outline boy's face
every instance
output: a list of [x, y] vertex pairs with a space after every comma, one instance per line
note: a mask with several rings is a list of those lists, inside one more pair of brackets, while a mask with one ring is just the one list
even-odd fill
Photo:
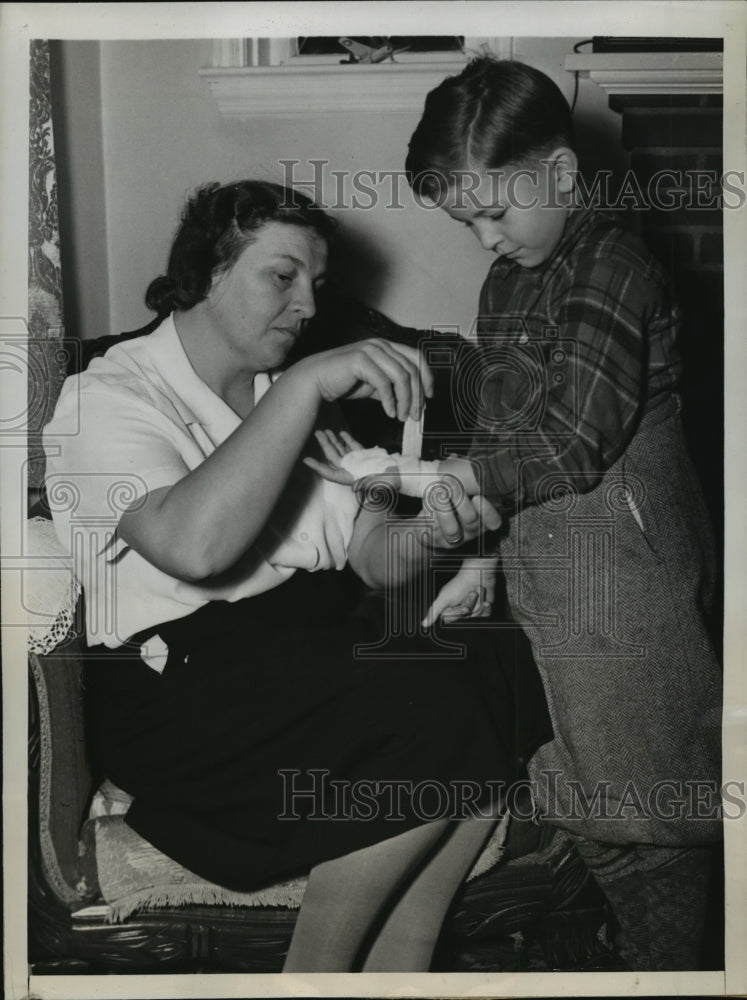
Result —
[[[451, 218], [468, 226], [484, 248], [527, 268], [536, 267], [550, 258], [562, 236], [569, 208], [573, 186], [572, 173], [575, 168], [575, 157], [570, 150], [558, 150], [542, 161], [522, 166], [508, 166], [495, 171], [474, 173], [466, 172], [449, 189], [448, 197], [442, 206]], [[566, 154], [573, 158], [572, 164]]]

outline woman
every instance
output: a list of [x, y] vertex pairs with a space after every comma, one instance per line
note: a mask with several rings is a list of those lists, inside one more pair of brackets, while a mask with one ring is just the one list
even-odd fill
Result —
[[[172, 247], [167, 273], [149, 286], [146, 301], [164, 320], [151, 335], [117, 345], [66, 384], [45, 436], [50, 496], [64, 485], [76, 493], [76, 506], [54, 516], [61, 538], [83, 540], [74, 548], [84, 587], [91, 658], [86, 673], [91, 742], [105, 776], [135, 797], [126, 820], [138, 833], [191, 871], [230, 888], [246, 890], [313, 868], [286, 964], [287, 971], [343, 971], [355, 968], [427, 970], [444, 912], [490, 829], [476, 818], [454, 823], [444, 814], [427, 823], [408, 789], [424, 781], [486, 783], [512, 774], [507, 686], [489, 703], [472, 670], [433, 659], [409, 663], [355, 661], [354, 644], [372, 636], [355, 616], [346, 565], [372, 587], [392, 586], [423, 570], [432, 544], [447, 548], [499, 524], [491, 508], [465, 499], [435, 519], [421, 515], [402, 528], [411, 540], [390, 559], [385, 512], [360, 507], [352, 489], [322, 480], [302, 459], [314, 457], [313, 430], [330, 424], [329, 404], [340, 398], [376, 398], [391, 417], [418, 417], [433, 382], [415, 350], [376, 339], [306, 357], [277, 377], [286, 356], [314, 311], [314, 289], [324, 278], [331, 221], [302, 195], [271, 184], [247, 181], [204, 187], [188, 204]], [[369, 813], [339, 805], [339, 791], [366, 787]], [[393, 807], [390, 793], [397, 782], [406, 789]]]

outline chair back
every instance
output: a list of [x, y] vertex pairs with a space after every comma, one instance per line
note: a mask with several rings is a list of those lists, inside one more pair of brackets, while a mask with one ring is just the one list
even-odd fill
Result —
[[[46, 905], [50, 892], [56, 902], [69, 910], [80, 907], [92, 892], [84, 886], [79, 850], [80, 829], [90, 803], [93, 781], [85, 747], [82, 677], [82, 642], [79, 636], [72, 634], [48, 655], [29, 654], [29, 794], [30, 906]], [[43, 890], [41, 900], [37, 897], [39, 888]]]

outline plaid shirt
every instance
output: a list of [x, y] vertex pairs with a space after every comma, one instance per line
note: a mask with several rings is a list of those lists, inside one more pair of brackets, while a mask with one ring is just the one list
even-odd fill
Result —
[[460, 406], [471, 409], [475, 428], [470, 455], [481, 477], [483, 492], [505, 514], [528, 504], [539, 503], [564, 490], [582, 493], [592, 489], [628, 446], [643, 415], [676, 386], [680, 363], [674, 346], [679, 320], [663, 271], [639, 239], [591, 210], [571, 209], [562, 239], [550, 259], [538, 268], [526, 269], [511, 261], [496, 259], [481, 290], [478, 327], [481, 367], [459, 373]]

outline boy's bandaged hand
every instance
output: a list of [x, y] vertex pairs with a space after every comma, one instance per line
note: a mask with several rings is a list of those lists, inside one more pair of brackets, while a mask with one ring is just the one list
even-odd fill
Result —
[[324, 478], [334, 482], [353, 486], [371, 477], [385, 478], [392, 488], [406, 495], [422, 498], [428, 487], [444, 479], [438, 474], [438, 462], [424, 462], [417, 458], [398, 454], [389, 454], [381, 446], [366, 449], [345, 430], [338, 434], [332, 430], [316, 430], [315, 436], [324, 456], [324, 462], [310, 456], [304, 457], [303, 462]]
[[316, 431], [316, 436], [325, 458], [324, 463], [312, 457], [305, 457], [304, 462], [325, 479], [354, 487], [360, 483], [363, 494], [377, 480], [386, 482], [393, 490], [425, 500], [422, 513], [422, 543], [429, 547], [451, 549], [473, 539], [485, 531], [495, 530], [501, 525], [501, 517], [487, 499], [478, 495], [470, 496], [459, 478], [440, 463], [423, 461], [415, 457], [388, 453], [382, 448], [365, 449], [346, 432], [339, 435], [332, 431]]
[[424, 461], [412, 456], [388, 454], [381, 448], [349, 451], [340, 460], [341, 467], [352, 477], [355, 484], [361, 483], [364, 492], [370, 482], [385, 480], [394, 490], [423, 500], [424, 544], [437, 548], [452, 548], [471, 540], [487, 530], [496, 530], [501, 525], [501, 517], [487, 499], [479, 495], [469, 496], [460, 478], [449, 470], [448, 459], [445, 463]]
[[399, 482], [398, 491], [405, 495], [422, 499], [428, 488], [437, 483], [442, 483], [443, 477], [439, 472], [439, 463], [434, 461], [425, 461], [413, 456], [406, 456], [399, 454], [389, 454], [382, 448], [372, 448], [346, 452], [340, 462], [341, 467], [352, 476], [352, 481], [357, 482], [366, 478], [387, 475], [388, 479], [396, 472]]
[[[304, 457], [303, 462], [323, 478], [344, 485], [354, 485], [354, 476], [342, 464], [343, 458], [349, 454], [364, 453], [363, 446], [346, 431], [342, 431], [339, 436], [334, 430], [315, 430], [315, 437], [324, 456], [324, 463], [310, 456]], [[384, 449], [371, 449], [380, 451]]]

